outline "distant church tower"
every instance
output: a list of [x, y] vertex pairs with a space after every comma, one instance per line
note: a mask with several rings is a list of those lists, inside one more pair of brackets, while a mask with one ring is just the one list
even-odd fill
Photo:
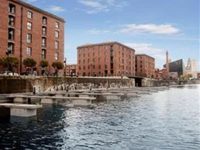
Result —
[[166, 73], [168, 79], [169, 73], [169, 60], [168, 51], [166, 51]]

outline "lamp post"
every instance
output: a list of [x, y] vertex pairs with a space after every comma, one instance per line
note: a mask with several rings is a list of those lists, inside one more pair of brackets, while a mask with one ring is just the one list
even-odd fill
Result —
[[66, 76], [66, 67], [67, 59], [65, 57], [64, 62], [64, 76]]
[[11, 52], [8, 48], [6, 51], [7, 63], [6, 61], [7, 65], [7, 75], [9, 71], [12, 70], [11, 67], [11, 65], [8, 58], [10, 57], [8, 56], [12, 53]]

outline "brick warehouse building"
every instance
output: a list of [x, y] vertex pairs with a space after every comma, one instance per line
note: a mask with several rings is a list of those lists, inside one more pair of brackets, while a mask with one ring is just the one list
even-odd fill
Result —
[[[11, 55], [16, 57], [19, 59], [20, 63], [18, 70], [19, 73], [25, 70], [22, 63], [25, 58], [30, 57], [37, 61], [37, 65], [39, 65], [40, 61], [44, 59], [48, 60], [50, 67], [53, 61], [62, 61], [63, 63], [64, 55], [64, 20], [54, 15], [35, 7], [20, 0], [1, 0], [0, 9], [0, 57], [6, 56], [6, 51], [10, 51]], [[39, 72], [39, 67], [37, 67], [37, 68]]]
[[69, 76], [75, 76], [77, 72], [77, 65], [75, 64], [68, 64], [68, 66], [67, 64], [65, 69], [66, 71], [66, 75]]
[[135, 56], [136, 68], [136, 76], [151, 78], [154, 78], [155, 74], [155, 59], [152, 57], [145, 54], [138, 54]]
[[77, 65], [77, 69], [78, 75], [83, 76], [135, 76], [135, 50], [129, 47], [118, 42], [108, 42], [106, 43], [84, 45], [77, 48], [78, 52], [77, 53], [77, 61], [78, 61]]

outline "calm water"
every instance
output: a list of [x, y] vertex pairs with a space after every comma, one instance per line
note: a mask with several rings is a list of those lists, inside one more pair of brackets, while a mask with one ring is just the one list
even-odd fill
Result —
[[144, 95], [138, 98], [134, 98], [130, 100], [120, 101], [115, 101], [104, 103], [100, 103], [95, 109], [77, 108], [71, 108], [69, 109], [63, 106], [45, 106], [39, 114], [37, 120], [29, 120], [21, 122], [17, 121], [0, 123], [0, 149], [61, 149], [84, 150], [88, 150], [92, 149], [99, 150], [155, 150], [163, 149], [182, 150], [200, 150], [200, 86], [184, 86], [186, 87], [173, 88], [148, 95]]

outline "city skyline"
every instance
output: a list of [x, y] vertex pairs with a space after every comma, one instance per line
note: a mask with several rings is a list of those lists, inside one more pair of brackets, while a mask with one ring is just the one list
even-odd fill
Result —
[[165, 55], [166, 51], [169, 51], [169, 55], [172, 60], [180, 59], [182, 58], [186, 61], [189, 57], [195, 59], [199, 62], [199, 33], [198, 0], [184, 1], [180, 0], [176, 0], [172, 2], [168, 2], [157, 0], [147, 1], [129, 0], [125, 0], [122, 2], [118, 0], [76, 0], [74, 1], [70, 0], [66, 1], [62, 0], [52, 1], [40, 0], [24, 0], [38, 7], [46, 10], [59, 16], [64, 18], [66, 20], [65, 31], [65, 55], [67, 58], [67, 63], [77, 63], [77, 47], [84, 44], [93, 43], [98, 43], [110, 41], [118, 41], [127, 45], [135, 49], [137, 53], [145, 53], [156, 58], [156, 67], [161, 68], [165, 61]]

